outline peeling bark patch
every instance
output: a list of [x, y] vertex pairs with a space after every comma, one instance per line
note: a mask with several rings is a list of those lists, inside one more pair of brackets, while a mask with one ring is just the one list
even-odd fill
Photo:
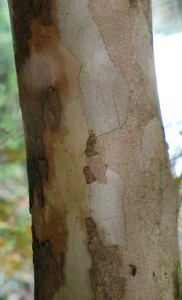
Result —
[[91, 171], [89, 166], [85, 166], [83, 171], [85, 176], [86, 182], [88, 184], [89, 184], [96, 180], [96, 178], [92, 172]]
[[39, 159], [34, 158], [30, 159], [27, 156], [28, 181], [29, 179], [29, 193], [30, 209], [30, 213], [32, 212], [32, 208], [34, 195], [34, 191], [36, 190], [37, 196], [39, 203], [40, 207], [43, 207], [44, 203], [43, 189], [42, 185], [42, 181], [48, 179], [48, 164], [46, 159], [45, 158]]
[[[26, 140], [27, 158], [27, 165], [29, 185], [30, 211], [32, 211], [34, 190], [36, 190], [38, 198], [39, 204], [42, 208], [44, 203], [43, 186], [43, 182], [48, 179], [48, 172], [49, 170], [47, 158], [45, 156], [45, 152], [43, 140], [43, 134], [47, 126], [48, 126], [51, 132], [57, 132], [60, 126], [61, 104], [60, 96], [58, 90], [49, 86], [40, 92], [36, 91], [36, 93], [32, 94], [30, 93], [29, 97], [25, 98], [27, 102], [30, 100], [32, 104], [32, 107], [28, 106], [24, 102], [22, 105], [22, 110], [25, 121], [24, 123]], [[48, 72], [45, 78], [49, 77]]]
[[[51, 299], [54, 294], [60, 290], [60, 286], [64, 284], [65, 278], [63, 270], [64, 266], [64, 253], [60, 253], [60, 259], [59, 263], [53, 256], [52, 253], [52, 249], [50, 241], [46, 241], [39, 243], [35, 236], [34, 230], [32, 230], [33, 234], [33, 260], [34, 268], [35, 290], [35, 300], [46, 299]], [[38, 284], [38, 289], [37, 287]]]
[[126, 286], [126, 279], [120, 276], [121, 269], [122, 265], [122, 255], [120, 251], [117, 246], [112, 246], [104, 247], [102, 243], [99, 238], [96, 225], [92, 219], [86, 219], [86, 224], [89, 240], [88, 247], [92, 257], [93, 266], [90, 272], [90, 276], [92, 284], [92, 288], [95, 294], [96, 300], [101, 300], [99, 299], [108, 300], [116, 300], [121, 299], [125, 296]]
[[42, 210], [39, 206], [36, 200], [33, 209], [32, 219], [33, 227], [32, 225], [33, 247], [33, 257], [35, 277], [35, 290], [38, 294], [35, 299], [37, 300], [52, 299], [55, 294], [65, 282], [65, 260], [67, 249], [67, 227], [65, 218], [65, 214], [60, 207], [49, 206], [49, 214], [48, 218], [45, 217], [45, 213], [46, 205]]
[[33, 204], [34, 192], [36, 190], [38, 198], [39, 204], [42, 208], [44, 203], [43, 186], [43, 181], [48, 180], [48, 162], [45, 156], [45, 151], [43, 141], [43, 134], [46, 128], [46, 124], [44, 121], [44, 116], [49, 111], [49, 117], [47, 118], [47, 122], [52, 132], [58, 131], [60, 123], [60, 100], [58, 91], [52, 88], [49, 88], [42, 91], [40, 95], [34, 94], [35, 99], [32, 102], [32, 106], [34, 106], [34, 109], [29, 108], [29, 110], [26, 105], [21, 107], [26, 121], [25, 124], [26, 143], [27, 153], [27, 165], [29, 185], [30, 211], [31, 213]]
[[86, 144], [86, 148], [85, 152], [87, 159], [88, 166], [85, 167], [84, 170], [85, 177], [88, 184], [91, 183], [96, 180], [100, 183], [105, 183], [107, 182], [106, 173], [107, 167], [102, 161], [101, 157], [100, 157], [95, 149], [96, 148], [97, 138], [93, 131], [91, 129], [89, 132], [89, 137]]
[[86, 149], [85, 152], [87, 157], [91, 157], [97, 155], [97, 153], [95, 149], [96, 147], [96, 143], [97, 139], [93, 131], [91, 129], [89, 132], [89, 138], [86, 145]]
[[[32, 109], [27, 107], [26, 103], [22, 103], [22, 109], [23, 115], [26, 121], [24, 124], [26, 141], [27, 159], [27, 166], [29, 186], [30, 213], [32, 210], [33, 200], [35, 190], [37, 193], [38, 200], [41, 207], [42, 207], [44, 202], [43, 189], [43, 180], [48, 180], [48, 164], [47, 160], [45, 156], [45, 151], [43, 143], [43, 133], [45, 129], [45, 124], [43, 119], [43, 115], [44, 109], [42, 100], [40, 95], [34, 95], [36, 102], [32, 101]], [[34, 96], [31, 94], [30, 98]], [[28, 97], [26, 100], [28, 101]]]

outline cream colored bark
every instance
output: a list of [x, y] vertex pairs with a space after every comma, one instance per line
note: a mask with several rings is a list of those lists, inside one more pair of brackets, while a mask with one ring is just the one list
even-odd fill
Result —
[[[94, 299], [99, 300], [109, 299], [116, 300], [171, 300], [179, 298], [178, 257], [176, 225], [177, 194], [172, 185], [158, 103], [154, 70], [151, 29], [151, 10], [149, 1], [123, 0], [69, 0], [41, 1], [45, 5], [32, 4], [30, 13], [27, 3], [24, 8], [17, 8], [14, 0], [10, 3], [12, 11], [17, 69], [20, 93], [20, 99], [26, 134], [30, 194], [33, 228], [33, 241], [35, 276], [35, 299], [90, 300]], [[25, 13], [30, 14], [25, 34], [17, 22]], [[21, 47], [24, 34], [25, 50]]]

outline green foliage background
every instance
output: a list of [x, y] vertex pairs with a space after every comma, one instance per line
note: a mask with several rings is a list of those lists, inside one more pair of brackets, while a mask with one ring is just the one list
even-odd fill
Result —
[[28, 299], [28, 292], [31, 288], [32, 280], [32, 258], [31, 241], [30, 218], [28, 211], [27, 180], [26, 171], [25, 152], [21, 114], [18, 102], [18, 90], [17, 85], [12, 42], [7, 3], [1, 0], [0, 5], [0, 95], [0, 300], [9, 298], [12, 293], [16, 299]]

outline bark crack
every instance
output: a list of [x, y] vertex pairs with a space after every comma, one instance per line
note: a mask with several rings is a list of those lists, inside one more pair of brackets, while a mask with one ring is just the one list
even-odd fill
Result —
[[121, 126], [119, 116], [116, 105], [115, 97], [113, 95], [113, 98], [114, 106], [117, 117], [120, 128]]

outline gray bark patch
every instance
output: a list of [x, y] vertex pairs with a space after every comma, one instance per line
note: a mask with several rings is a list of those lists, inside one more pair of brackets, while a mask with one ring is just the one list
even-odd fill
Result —
[[105, 184], [107, 181], [106, 173], [107, 167], [102, 160], [100, 156], [101, 155], [97, 155], [90, 158], [87, 158], [88, 164], [89, 167], [91, 171], [94, 175], [97, 181], [102, 184]]
[[162, 158], [163, 154], [163, 137], [164, 139], [163, 133], [159, 119], [156, 117], [151, 120], [148, 123], [145, 128], [144, 133], [142, 139], [142, 150], [139, 157], [140, 164], [140, 168], [142, 171], [146, 170], [149, 166], [152, 160], [153, 159], [160, 156], [160, 154]]
[[98, 228], [98, 232], [103, 244], [106, 246], [110, 244], [117, 245], [124, 247], [126, 246], [126, 225], [124, 204], [125, 186], [119, 174], [107, 168], [107, 170], [105, 174], [106, 178], [105, 184], [101, 183], [97, 181], [93, 182], [90, 186], [90, 195], [89, 199], [92, 213], [91, 214], [97, 224]]

